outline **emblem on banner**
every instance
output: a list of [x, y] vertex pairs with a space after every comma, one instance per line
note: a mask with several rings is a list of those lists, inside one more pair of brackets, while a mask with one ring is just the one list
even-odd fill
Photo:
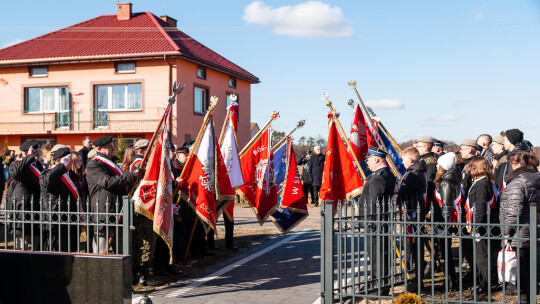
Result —
[[155, 183], [151, 185], [145, 185], [141, 186], [140, 191], [140, 195], [139, 195], [143, 203], [145, 204], [149, 202], [156, 197], [156, 185]]
[[275, 173], [272, 165], [268, 168], [268, 159], [262, 159], [256, 166], [255, 182], [259, 189], [264, 190], [267, 194], [269, 191], [269, 189], [275, 185]]

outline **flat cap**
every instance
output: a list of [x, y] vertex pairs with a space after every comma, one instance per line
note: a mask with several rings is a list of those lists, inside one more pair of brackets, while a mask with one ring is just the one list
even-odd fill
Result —
[[432, 137], [426, 136], [422, 136], [418, 138], [417, 142], [421, 142], [426, 143], [433, 144], [433, 142], [434, 142]]
[[473, 139], [466, 139], [461, 142], [460, 146], [468, 146], [476, 148], [478, 148], [478, 146], [475, 140]]
[[386, 158], [387, 153], [383, 150], [377, 147], [371, 146], [368, 149], [368, 151], [366, 157], [367, 158], [374, 156], [380, 157], [382, 158]]
[[27, 140], [20, 145], [19, 149], [22, 151], [28, 151], [32, 146], [35, 150], [36, 149], [39, 147], [40, 142], [37, 140]]
[[515, 145], [518, 143], [523, 141], [523, 137], [524, 133], [518, 129], [510, 129], [506, 131], [505, 130], [505, 135], [511, 144]]
[[134, 148], [135, 150], [147, 148], [149, 144], [149, 140], [145, 139], [140, 139], [134, 144]]
[[493, 139], [493, 142], [501, 145], [504, 145], [504, 137], [499, 135], [497, 137], [496, 135]]
[[92, 159], [96, 157], [97, 155], [97, 150], [95, 149], [93, 149], [89, 151], [88, 156], [87, 154], [88, 159]]
[[62, 158], [66, 156], [71, 154], [71, 152], [69, 148], [64, 146], [65, 147], [60, 147], [60, 148], [53, 152], [52, 153], [53, 160], [58, 160], [56, 159]]
[[65, 148], [66, 146], [62, 144], [56, 144], [56, 145], [52, 147], [51, 152], [52, 154], [62, 148]]
[[114, 137], [111, 135], [106, 135], [101, 137], [100, 137], [93, 142], [94, 145], [97, 146], [102, 146], [107, 144], [111, 142], [112, 142]]

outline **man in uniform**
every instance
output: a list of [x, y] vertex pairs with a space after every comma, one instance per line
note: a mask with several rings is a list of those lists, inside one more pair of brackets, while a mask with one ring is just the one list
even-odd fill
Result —
[[[52, 157], [53, 165], [43, 171], [40, 178], [41, 195], [43, 202], [43, 210], [53, 212], [51, 221], [57, 221], [58, 219], [54, 213], [63, 212], [78, 212], [78, 206], [77, 202], [81, 191], [78, 176], [71, 170], [72, 166], [72, 158], [70, 149], [64, 146], [57, 149], [51, 153]], [[62, 225], [59, 227], [54, 224], [43, 228], [50, 230], [43, 234], [48, 239], [45, 243], [52, 251], [73, 252], [77, 252], [79, 239], [77, 225]], [[76, 216], [69, 220], [77, 221]]]
[[445, 143], [439, 140], [434, 140], [434, 142], [433, 147], [431, 152], [433, 152], [437, 158], [445, 154], [444, 151], [444, 147]]
[[[113, 142], [113, 136], [109, 135], [105, 135], [97, 139], [94, 143], [96, 147], [97, 154], [93, 160], [87, 163], [87, 179], [92, 213], [114, 213], [121, 210], [121, 205], [117, 209], [117, 204], [122, 204], [122, 195], [127, 195], [129, 188], [133, 186], [137, 178], [142, 178], [145, 172], [144, 168], [140, 168], [131, 172], [126, 170], [122, 173], [120, 167], [116, 164], [115, 149]], [[93, 223], [97, 223], [95, 234], [93, 241], [93, 252], [102, 254], [108, 251], [110, 237], [114, 246], [114, 236], [115, 228], [106, 229], [106, 227], [100, 224], [107, 222], [107, 218], [104, 214], [97, 218], [93, 216]]]
[[[40, 191], [39, 180], [43, 167], [39, 159], [40, 154], [39, 141], [35, 140], [27, 140], [19, 146], [22, 153], [22, 158], [18, 158], [9, 166], [10, 179], [8, 182], [8, 189], [6, 195], [6, 203], [9, 209], [19, 211], [11, 215], [17, 220], [25, 220], [29, 222], [32, 219], [30, 214], [23, 212], [32, 210], [36, 211], [40, 211]], [[23, 224], [17, 223], [14, 228], [15, 230], [15, 249], [20, 250], [38, 250], [40, 247], [40, 229], [39, 225]], [[35, 220], [40, 220], [36, 217]]]
[[[386, 165], [386, 152], [379, 148], [370, 146], [366, 158], [366, 162], [372, 173], [366, 180], [360, 200], [360, 216], [367, 214], [369, 221], [373, 221], [377, 220], [377, 204], [379, 207], [380, 215], [379, 220], [383, 221], [388, 219], [388, 205], [395, 188], [395, 177]], [[372, 268], [371, 283], [371, 287], [376, 286], [377, 278], [380, 275], [382, 282], [381, 290], [384, 295], [389, 295], [390, 270], [388, 267], [389, 258], [388, 237], [384, 236], [379, 238], [380, 244], [381, 252], [375, 252], [377, 247], [377, 236], [374, 235], [367, 238], [367, 251], [370, 258]], [[388, 227], [384, 225], [381, 226], [383, 234], [388, 233]], [[364, 214], [363, 205], [368, 206]], [[372, 228], [372, 233], [376, 233], [375, 228]], [[380, 269], [376, 264], [380, 263]]]

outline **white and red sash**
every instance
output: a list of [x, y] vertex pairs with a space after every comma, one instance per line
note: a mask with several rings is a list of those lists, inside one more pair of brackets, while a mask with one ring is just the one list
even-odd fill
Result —
[[[474, 181], [469, 191], [469, 195], [467, 197], [466, 204], [465, 202], [466, 219], [467, 223], [472, 223], [473, 221], [474, 210], [475, 210], [474, 206], [471, 206], [469, 196], [470, 198], [470, 193], [472, 189], [479, 180], [486, 178], [485, 176]], [[493, 194], [491, 199], [486, 202], [486, 205], [489, 211], [490, 210], [495, 206], [497, 200], [498, 194], [497, 190], [494, 184], [492, 183]], [[472, 227], [470, 225], [466, 227], [468, 228]]]
[[[458, 223], [459, 222], [458, 211], [461, 205], [462, 199], [462, 194], [460, 190], [460, 193], [453, 202], [453, 210], [451, 215], [450, 222], [454, 223]], [[441, 196], [439, 192], [435, 189], [434, 194], [434, 198], [442, 208], [444, 204], [443, 204]]]
[[[32, 163], [29, 167], [31, 171], [35, 174], [38, 179], [39, 180], [41, 173], [37, 167], [36, 168], [35, 163]], [[10, 183], [12, 179], [13, 178], [10, 178], [7, 183], [8, 188], [10, 184]], [[22, 161], [21, 157], [14, 160], [17, 161]]]
[[[67, 172], [62, 175], [61, 180], [70, 191], [77, 201], [79, 197], [79, 195], [78, 191], [74, 183], [70, 177], [69, 174], [69, 172]], [[52, 166], [48, 168], [50, 170], [54, 168], [56, 166]]]
[[136, 158], [130, 166], [129, 168], [130, 172], [133, 172], [133, 170], [137, 164], [142, 163], [142, 159], [140, 158]]
[[98, 155], [98, 156], [95, 157], [95, 159], [101, 162], [106, 165], [116, 173], [116, 175], [122, 175], [122, 172], [119, 166], [114, 162], [104, 157]]

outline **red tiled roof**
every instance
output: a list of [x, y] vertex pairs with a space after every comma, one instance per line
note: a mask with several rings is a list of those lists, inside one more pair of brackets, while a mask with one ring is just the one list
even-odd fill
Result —
[[178, 55], [199, 63], [213, 67], [243, 78], [255, 83], [260, 81], [257, 77], [198, 42], [194, 39], [177, 29], [169, 26], [166, 22], [148, 12], [143, 13], [134, 13], [130, 20], [117, 20], [117, 15], [104, 15], [74, 25], [0, 50], [0, 66], [24, 63], [41, 62], [64, 61], [87, 59], [157, 56], [170, 55]]

